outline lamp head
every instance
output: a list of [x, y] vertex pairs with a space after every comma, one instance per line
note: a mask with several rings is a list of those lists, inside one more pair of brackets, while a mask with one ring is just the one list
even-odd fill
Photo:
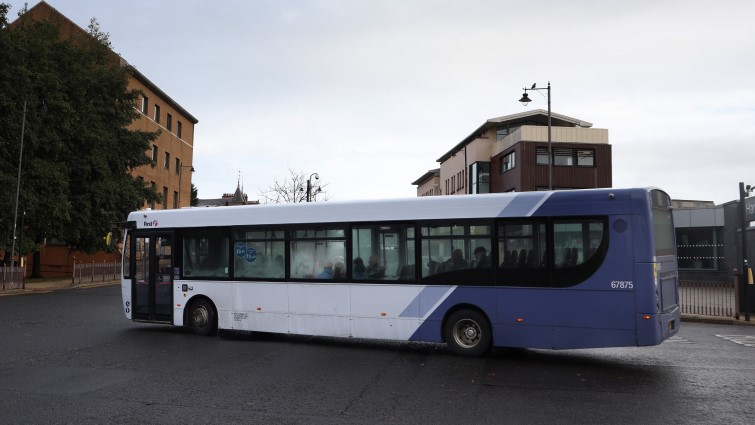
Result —
[[531, 101], [531, 99], [529, 98], [527, 93], [525, 92], [522, 97], [519, 101], [523, 103], [524, 106], [527, 106]]

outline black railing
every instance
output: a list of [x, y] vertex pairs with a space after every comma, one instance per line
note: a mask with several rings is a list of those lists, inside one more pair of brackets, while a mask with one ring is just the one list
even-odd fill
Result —
[[719, 282], [707, 282], [681, 281], [679, 290], [680, 296], [681, 313], [686, 314], [726, 317], [735, 317], [737, 312], [736, 299], [736, 287], [733, 283]]
[[0, 289], [4, 290], [9, 289], [21, 289], [24, 287], [24, 283], [25, 269], [22, 267], [8, 267], [0, 266]]
[[103, 262], [101, 263], [74, 263], [72, 278], [72, 284], [76, 284], [96, 282], [104, 282], [108, 281], [119, 280], [121, 276], [121, 262]]

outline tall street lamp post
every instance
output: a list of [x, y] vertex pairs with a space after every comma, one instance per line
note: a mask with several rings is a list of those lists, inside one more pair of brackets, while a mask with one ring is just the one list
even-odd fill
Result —
[[538, 90], [547, 90], [548, 130], [548, 186], [549, 190], [553, 190], [552, 177], [552, 166], [553, 161], [552, 150], [551, 127], [551, 86], [549, 81], [546, 88], [536, 88], [536, 84], [533, 84], [531, 88], [524, 88], [524, 93], [522, 97], [519, 101], [525, 106], [532, 100], [528, 97], [527, 91]]
[[319, 174], [317, 173], [312, 173], [307, 181], [306, 196], [306, 202], [311, 202], [312, 192], [312, 179], [314, 176], [315, 180], [319, 180]]
[[741, 237], [743, 264], [742, 271], [740, 277], [740, 283], [743, 287], [745, 320], [750, 322], [750, 307], [749, 268], [747, 253], [747, 227], [749, 222], [753, 220], [755, 214], [749, 210], [754, 209], [751, 202], [746, 202], [747, 199], [751, 200], [754, 198], [748, 198], [749, 194], [755, 190], [755, 188], [749, 185], [745, 186], [743, 182], [739, 182], [740, 202], [740, 217]]
[[[20, 190], [22, 161], [24, 140], [26, 110], [26, 100], [24, 100], [22, 122], [20, 146], [17, 179], [17, 186], [15, 202], [15, 208], [13, 226], [13, 235], [11, 255], [11, 267], [13, 264], [13, 258], [15, 254], [16, 236]], [[20, 250], [24, 250], [22, 246]]]
[[194, 166], [190, 165], [180, 165], [179, 171], [179, 175], [178, 196], [178, 203], [177, 207], [181, 209], [181, 187], [182, 177], [183, 171], [182, 173], [183, 168], [190, 168], [191, 173], [195, 172]]

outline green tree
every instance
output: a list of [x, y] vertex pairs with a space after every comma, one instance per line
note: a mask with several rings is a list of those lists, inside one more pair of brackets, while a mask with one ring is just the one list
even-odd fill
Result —
[[24, 20], [9, 26], [7, 18], [8, 4], [0, 4], [0, 248], [9, 249], [11, 245], [23, 106], [26, 102], [26, 113], [21, 182], [20, 202], [25, 208], [25, 239], [39, 243], [45, 238], [56, 238], [67, 242], [71, 247], [89, 252], [105, 248], [104, 237], [116, 222], [125, 221], [127, 213], [158, 197], [157, 193], [141, 179], [130, 174], [134, 168], [151, 163], [145, 152], [158, 134], [127, 129], [138, 115], [134, 107], [140, 93], [127, 89], [129, 70], [121, 66], [118, 57], [111, 51], [107, 33], [101, 32], [94, 19], [90, 25], [91, 36], [62, 40], [55, 22]]
[[194, 183], [191, 183], [191, 187], [190, 206], [197, 207], [199, 203], [198, 193], [198, 190]]

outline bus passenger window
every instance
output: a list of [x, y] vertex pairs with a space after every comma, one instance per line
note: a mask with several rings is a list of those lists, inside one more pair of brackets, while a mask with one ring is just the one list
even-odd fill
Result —
[[498, 227], [498, 233], [499, 263], [500, 267], [505, 269], [520, 268], [532, 269], [545, 267], [546, 237], [545, 224], [539, 223], [507, 223]]
[[183, 276], [188, 278], [209, 277], [229, 277], [229, 239], [227, 229], [207, 229], [195, 230], [184, 230], [183, 241]]
[[414, 227], [400, 224], [387, 223], [374, 225], [354, 227], [352, 231], [352, 249], [353, 263], [352, 276], [354, 280], [400, 280], [407, 281], [415, 279], [415, 248]]
[[578, 266], [584, 263], [594, 256], [603, 242], [604, 236], [604, 224], [603, 220], [595, 219], [584, 220], [556, 221], [553, 226], [554, 232], [554, 266], [557, 268], [569, 268]]
[[283, 230], [251, 229], [243, 229], [234, 233], [234, 278], [284, 279], [285, 275], [285, 243]]
[[422, 243], [422, 258], [423, 262], [422, 273], [422, 278], [444, 273], [449, 273], [473, 269], [488, 269], [492, 267], [492, 262], [490, 258], [491, 248], [491, 226], [482, 223], [466, 224], [455, 224], [432, 226], [425, 226], [421, 228], [423, 238]]
[[346, 250], [345, 230], [341, 228], [311, 228], [291, 231], [290, 256], [291, 278], [300, 279], [319, 279], [338, 280], [345, 279], [347, 269], [345, 260]]

